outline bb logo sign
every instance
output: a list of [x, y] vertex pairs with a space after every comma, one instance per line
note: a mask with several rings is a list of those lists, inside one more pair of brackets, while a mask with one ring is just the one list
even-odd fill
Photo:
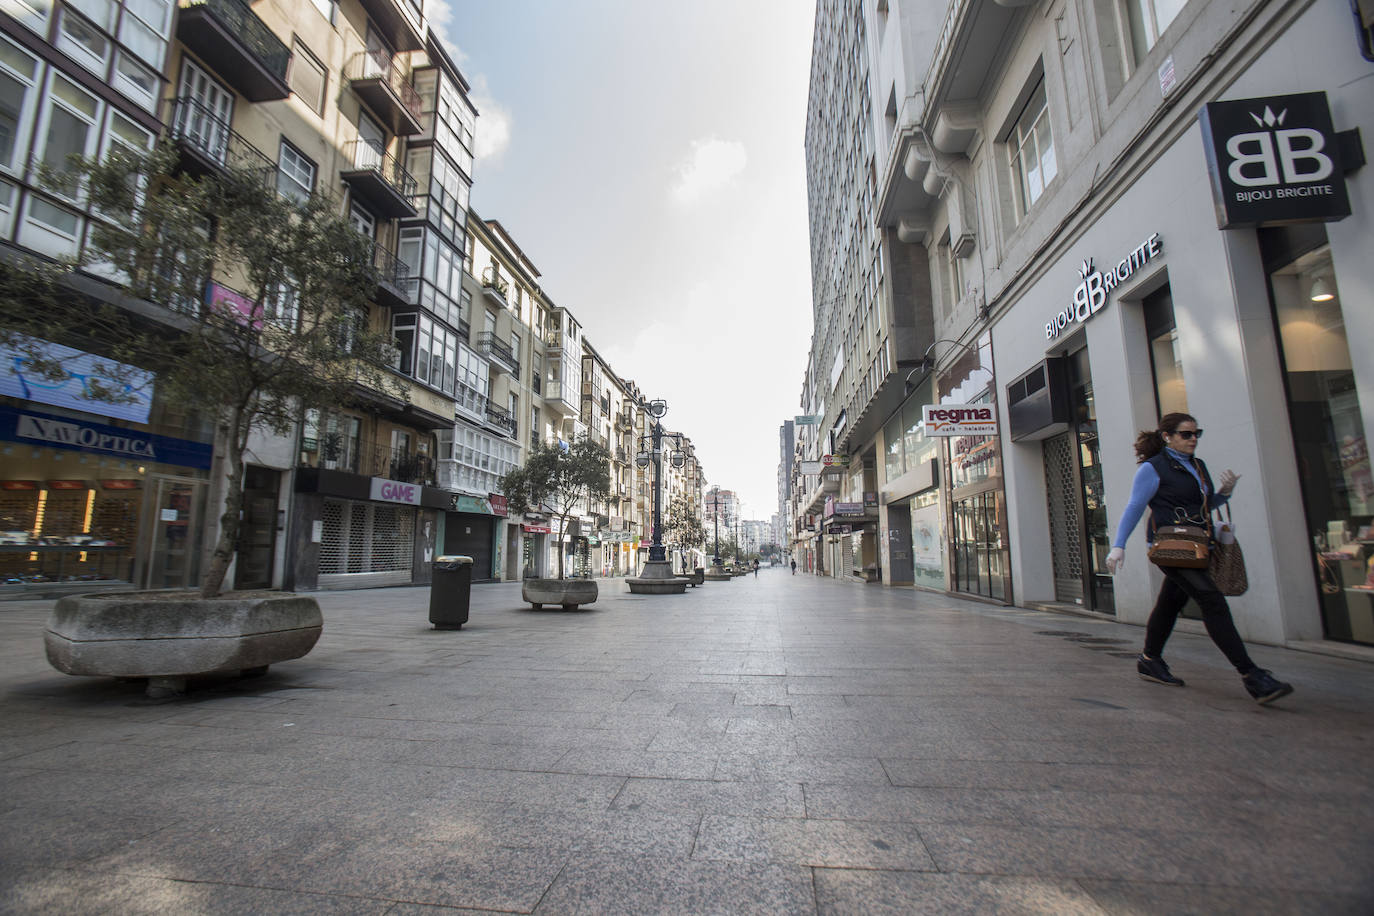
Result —
[[1313, 92], [1263, 98], [1209, 103], [1199, 112], [1219, 228], [1337, 220], [1351, 213], [1338, 151], [1340, 146], [1332, 124], [1325, 92]]

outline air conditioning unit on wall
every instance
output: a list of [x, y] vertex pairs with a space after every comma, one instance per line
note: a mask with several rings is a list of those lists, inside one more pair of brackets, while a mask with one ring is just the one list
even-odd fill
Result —
[[1040, 440], [1067, 431], [1072, 415], [1069, 395], [1067, 359], [1061, 357], [1049, 357], [1007, 385], [1007, 391], [1010, 436], [1013, 441]]

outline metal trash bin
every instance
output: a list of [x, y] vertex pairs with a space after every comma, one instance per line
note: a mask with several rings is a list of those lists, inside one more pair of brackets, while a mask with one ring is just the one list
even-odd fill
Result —
[[473, 557], [457, 555], [443, 555], [435, 558], [432, 565], [432, 577], [429, 618], [435, 629], [458, 629], [469, 620]]

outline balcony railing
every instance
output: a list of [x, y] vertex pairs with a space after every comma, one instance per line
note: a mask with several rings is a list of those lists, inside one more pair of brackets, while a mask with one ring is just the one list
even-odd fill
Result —
[[291, 51], [243, 0], [182, 0], [177, 36], [250, 100], [258, 102], [284, 98], [290, 93], [286, 78]]
[[510, 345], [498, 338], [494, 332], [487, 331], [479, 335], [477, 342], [477, 350], [486, 355], [495, 362], [500, 364], [497, 369], [504, 368], [516, 375], [520, 374], [520, 365], [518, 359], [513, 352]]
[[434, 486], [436, 482], [436, 462], [432, 457], [379, 445], [374, 446], [360, 445], [336, 433], [322, 436], [317, 451], [307, 453], [303, 464], [329, 470], [342, 470], [370, 477], [379, 477], [402, 482]]
[[343, 171], [342, 177], [385, 218], [403, 218], [415, 215], [414, 199], [417, 189], [417, 181], [399, 162], [373, 141], [359, 139], [346, 144], [344, 151], [350, 166]]
[[199, 165], [222, 169], [239, 167], [262, 171], [265, 179], [276, 167], [274, 162], [264, 153], [230, 128], [228, 123], [216, 115], [200, 101], [189, 97], [171, 99], [168, 125], [171, 136], [196, 157]]
[[488, 424], [502, 430], [507, 436], [514, 438], [517, 431], [516, 419], [507, 410], [488, 404], [486, 411]]
[[373, 250], [374, 258], [373, 262], [379, 273], [379, 286], [381, 291], [389, 296], [393, 305], [403, 305], [409, 302], [407, 283], [411, 273], [411, 267], [379, 243], [374, 243]]
[[423, 101], [410, 82], [410, 78], [400, 61], [385, 51], [374, 50], [356, 53], [349, 61], [345, 69], [345, 75], [354, 92], [364, 99], [376, 112], [389, 120], [394, 133], [407, 136], [420, 132], [423, 113]]
[[489, 267], [483, 271], [481, 279], [484, 293], [496, 300], [502, 307], [506, 307], [509, 285], [507, 281]]

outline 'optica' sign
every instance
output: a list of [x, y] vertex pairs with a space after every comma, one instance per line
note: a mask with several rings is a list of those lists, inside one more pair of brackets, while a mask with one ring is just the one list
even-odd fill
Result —
[[1046, 325], [1046, 336], [1048, 340], [1054, 340], [1069, 327], [1077, 323], [1083, 323], [1105, 305], [1108, 293], [1124, 283], [1138, 270], [1162, 252], [1162, 240], [1159, 233], [1154, 233], [1126, 256], [1105, 271], [1095, 269], [1092, 258], [1085, 260], [1078, 271], [1082, 281], [1074, 291], [1072, 304], [1057, 313]]
[[370, 487], [370, 496], [371, 500], [415, 505], [419, 505], [421, 501], [421, 486], [416, 484], [408, 484], [380, 478], [371, 478]]
[[923, 405], [923, 423], [926, 436], [988, 436], [997, 434], [997, 425], [994, 411], [992, 405]]

